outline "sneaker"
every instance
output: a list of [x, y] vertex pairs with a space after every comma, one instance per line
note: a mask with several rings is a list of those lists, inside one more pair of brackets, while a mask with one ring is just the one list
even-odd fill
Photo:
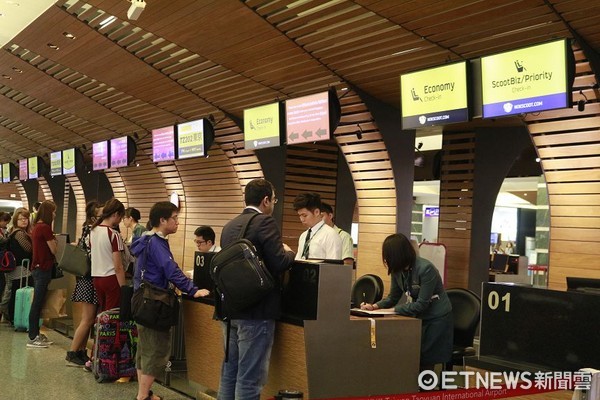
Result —
[[50, 341], [47, 337], [47, 336], [41, 333], [39, 335], [40, 340], [46, 344], [49, 345], [51, 345], [55, 342]]
[[83, 360], [84, 365], [87, 361], [90, 361], [90, 359], [87, 354], [87, 350], [83, 349], [85, 350], [80, 350], [76, 351], [77, 355], [79, 358], [79, 359]]
[[81, 367], [85, 365], [85, 361], [79, 357], [79, 356], [78, 352], [72, 351], [67, 351], [67, 354], [65, 360], [66, 360], [66, 364], [67, 366], [76, 367]]
[[42, 341], [39, 335], [32, 339], [28, 340], [26, 346], [32, 348], [45, 348], [49, 347], [49, 345]]

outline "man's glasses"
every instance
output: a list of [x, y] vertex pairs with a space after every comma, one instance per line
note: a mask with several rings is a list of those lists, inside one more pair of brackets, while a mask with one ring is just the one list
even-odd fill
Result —
[[194, 240], [194, 241], [197, 245], [201, 245], [202, 244], [207, 243], [207, 241], [201, 240]]

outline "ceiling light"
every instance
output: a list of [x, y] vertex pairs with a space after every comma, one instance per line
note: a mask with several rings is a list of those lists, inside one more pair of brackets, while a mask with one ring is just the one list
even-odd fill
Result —
[[12, 70], [17, 73], [21, 73], [24, 72], [20, 69], [16, 67], [12, 67]]
[[100, 22], [100, 28], [103, 28], [107, 26], [116, 20], [116, 17], [114, 16], [110, 16]]
[[59, 46], [56, 45], [51, 43], [48, 43], [47, 46], [52, 49], [55, 50], [59, 50]]
[[5, 79], [11, 80], [13, 78], [8, 75], [4, 74], [3, 74], [2, 77]]
[[75, 36], [71, 33], [67, 32], [63, 32], [63, 36], [64, 36], [69, 39], [75, 39]]

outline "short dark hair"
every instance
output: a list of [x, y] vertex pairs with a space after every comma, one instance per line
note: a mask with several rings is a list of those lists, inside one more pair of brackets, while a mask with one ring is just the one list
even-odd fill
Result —
[[39, 208], [41, 204], [42, 203], [38, 201], [34, 203], [33, 206], [34, 211], [40, 210], [39, 209]]
[[333, 209], [331, 205], [323, 201], [322, 200], [321, 207], [321, 211], [325, 213], [332, 214], [334, 213]]
[[152, 228], [158, 227], [160, 224], [160, 218], [168, 219], [172, 216], [173, 212], [178, 212], [179, 208], [172, 203], [168, 201], [162, 201], [154, 204], [150, 210], [149, 217], [149, 222]]
[[7, 212], [0, 212], [0, 221], [10, 222], [11, 220], [11, 214]]
[[135, 208], [131, 207], [130, 207], [125, 210], [125, 217], [130, 217], [137, 223], [141, 219], [141, 215], [139, 210]]
[[410, 268], [414, 267], [416, 260], [416, 252], [410, 240], [403, 234], [398, 233], [388, 236], [384, 241], [382, 247], [382, 259], [386, 262], [388, 270], [388, 275], [405, 270], [407, 267]]
[[246, 205], [259, 206], [265, 197], [272, 198], [274, 190], [272, 183], [265, 179], [259, 178], [251, 181], [246, 185], [244, 194], [244, 198]]
[[204, 240], [208, 241], [209, 240], [213, 242], [211, 243], [215, 243], [215, 240], [216, 236], [214, 230], [209, 226], [200, 226], [194, 231], [194, 235], [197, 236], [201, 236]]
[[320, 195], [318, 193], [310, 192], [306, 192], [297, 195], [293, 203], [294, 210], [297, 211], [304, 208], [312, 212], [316, 209], [322, 210], [322, 203]]
[[38, 211], [35, 218], [34, 223], [36, 223], [40, 220], [49, 225], [51, 225], [53, 221], [54, 217], [53, 213], [57, 208], [56, 204], [50, 200], [46, 200], [40, 204]]

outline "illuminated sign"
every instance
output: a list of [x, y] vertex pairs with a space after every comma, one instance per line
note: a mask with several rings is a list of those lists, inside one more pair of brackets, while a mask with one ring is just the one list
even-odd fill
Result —
[[76, 152], [74, 147], [69, 149], [63, 150], [62, 154], [63, 162], [63, 174], [72, 174], [76, 173]]
[[567, 40], [560, 40], [481, 58], [483, 117], [485, 118], [562, 108], [569, 106], [569, 98], [567, 64]]
[[469, 116], [468, 107], [467, 61], [400, 75], [401, 108], [402, 116], [402, 128], [406, 129], [468, 121]]
[[286, 122], [287, 144], [296, 144], [330, 139], [329, 98], [329, 92], [324, 92], [316, 94], [288, 100], [285, 102], [286, 112]]
[[28, 159], [20, 159], [19, 162], [19, 179], [23, 181], [28, 179]]
[[9, 163], [6, 163], [2, 164], [2, 182], [5, 183], [9, 183], [11, 180], [11, 164]]
[[426, 207], [424, 212], [424, 216], [427, 217], [439, 217], [439, 207]]
[[178, 158], [182, 159], [201, 156], [204, 156], [204, 119], [180, 124], [177, 125], [178, 141]]
[[112, 139], [110, 141], [110, 167], [113, 168], [123, 167], [128, 165], [128, 136]]
[[101, 142], [93, 143], [93, 169], [94, 171], [103, 169], [108, 168], [108, 141], [103, 141]]
[[244, 110], [244, 149], [256, 149], [270, 147], [275, 147], [280, 145], [280, 103], [275, 103]]
[[175, 132], [173, 126], [161, 128], [152, 130], [152, 140], [153, 162], [167, 161], [171, 161], [175, 160]]
[[56, 152], [51, 152], [50, 155], [50, 175], [53, 176], [57, 176], [62, 174], [62, 154], [61, 150]]

